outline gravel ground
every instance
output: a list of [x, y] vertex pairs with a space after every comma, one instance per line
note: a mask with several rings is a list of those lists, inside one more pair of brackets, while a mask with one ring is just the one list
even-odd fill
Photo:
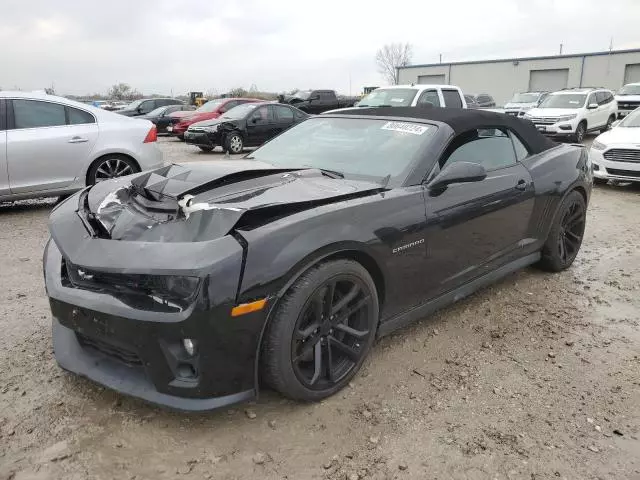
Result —
[[[584, 245], [572, 269], [554, 276], [529, 268], [379, 342], [363, 369], [346, 390], [318, 404], [296, 404], [267, 391], [257, 403], [211, 413], [187, 415], [167, 412], [127, 398], [59, 370], [52, 355], [49, 313], [42, 280], [41, 253], [47, 238], [47, 218], [53, 201], [22, 202], [0, 207], [0, 249], [2, 253], [0, 281], [0, 479], [150, 479], [201, 478], [330, 479], [640, 479], [640, 300], [638, 295], [640, 272], [640, 186], [610, 186], [594, 188]], [[178, 161], [222, 158], [220, 154], [203, 154], [174, 140], [160, 142], [168, 160]]]

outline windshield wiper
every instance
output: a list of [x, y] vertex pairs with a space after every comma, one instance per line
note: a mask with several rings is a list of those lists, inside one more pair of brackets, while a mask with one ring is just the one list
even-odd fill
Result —
[[303, 167], [305, 167], [319, 170], [322, 174], [331, 178], [344, 178], [344, 174], [342, 172], [326, 169], [316, 167], [309, 165], [303, 165]]

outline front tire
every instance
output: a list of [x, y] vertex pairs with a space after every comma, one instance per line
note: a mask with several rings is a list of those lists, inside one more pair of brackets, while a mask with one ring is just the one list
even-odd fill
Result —
[[583, 121], [579, 123], [573, 136], [573, 141], [577, 143], [582, 143], [583, 140], [586, 133], [586, 123]]
[[241, 135], [236, 132], [228, 134], [225, 138], [224, 144], [226, 152], [230, 152], [232, 154], [239, 154], [243, 152], [244, 146], [243, 140]]
[[262, 377], [268, 385], [289, 398], [305, 401], [317, 401], [332, 395], [347, 385], [360, 368], [373, 344], [378, 321], [379, 308], [376, 287], [370, 275], [362, 265], [352, 260], [336, 260], [326, 262], [312, 268], [303, 274], [287, 292], [278, 305], [273, 319], [267, 328], [261, 354]]
[[542, 250], [542, 257], [538, 265], [542, 269], [553, 272], [558, 272], [567, 269], [574, 261], [579, 251], [583, 239], [586, 222], [586, 203], [584, 198], [578, 191], [572, 191], [563, 201], [554, 220], [546, 242]]

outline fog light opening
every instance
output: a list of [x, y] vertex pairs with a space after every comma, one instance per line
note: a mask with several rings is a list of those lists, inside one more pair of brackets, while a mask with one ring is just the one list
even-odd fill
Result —
[[193, 365], [186, 363], [179, 363], [177, 369], [177, 374], [179, 378], [186, 379], [193, 379], [197, 378], [197, 373]]
[[189, 356], [194, 356], [196, 352], [196, 348], [195, 343], [192, 339], [186, 338], [182, 340], [182, 344], [185, 351]]

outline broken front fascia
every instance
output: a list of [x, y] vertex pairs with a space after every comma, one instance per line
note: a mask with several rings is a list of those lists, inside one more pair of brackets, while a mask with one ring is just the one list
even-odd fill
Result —
[[193, 203], [193, 195], [186, 195], [178, 201], [167, 199], [173, 205], [155, 209], [145, 208], [135, 196], [139, 194], [128, 187], [121, 187], [107, 195], [99, 205], [95, 214], [96, 219], [110, 238], [116, 240], [160, 242], [190, 242], [210, 240], [221, 237], [229, 233], [245, 211], [244, 209], [207, 203]]

